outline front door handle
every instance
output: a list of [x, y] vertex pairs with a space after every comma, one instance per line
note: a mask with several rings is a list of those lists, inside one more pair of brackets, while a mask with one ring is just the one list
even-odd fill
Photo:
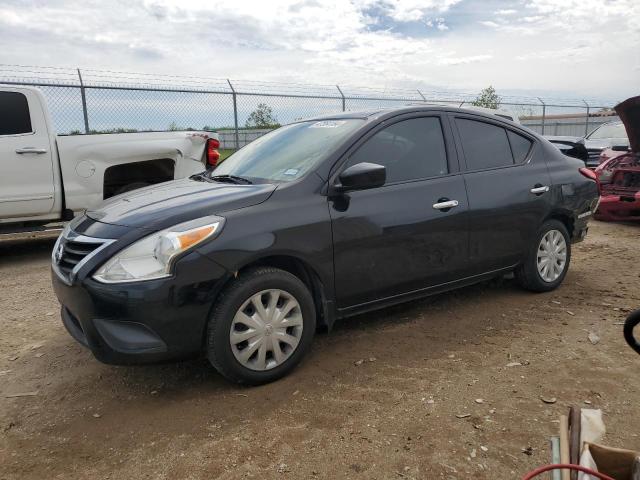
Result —
[[540, 195], [549, 191], [550, 187], [548, 186], [544, 186], [540, 184], [536, 184], [530, 191], [531, 193], [536, 195]]
[[26, 154], [30, 153], [37, 154], [43, 154], [48, 153], [46, 149], [31, 147], [22, 147], [24, 148], [19, 148], [14, 151], [18, 154]]
[[433, 208], [442, 211], [448, 211], [449, 209], [457, 207], [460, 203], [456, 200], [451, 200], [444, 198], [440, 199], [439, 199], [437, 203], [433, 204]]

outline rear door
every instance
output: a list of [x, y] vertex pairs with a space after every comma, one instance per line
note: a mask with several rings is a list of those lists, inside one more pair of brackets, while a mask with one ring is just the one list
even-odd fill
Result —
[[470, 264], [477, 274], [511, 266], [519, 262], [531, 244], [539, 227], [550, 210], [550, 193], [551, 181], [541, 147], [537, 148], [536, 139], [522, 131], [482, 117], [460, 114], [451, 114], [450, 118], [457, 137], [456, 144], [464, 162], [464, 176], [469, 202], [469, 250]]
[[51, 152], [49, 135], [40, 99], [32, 90], [4, 89], [0, 94], [0, 218], [36, 216], [49, 213], [53, 207], [54, 199], [53, 157]]
[[361, 305], [423, 289], [459, 278], [467, 267], [468, 243], [466, 220], [467, 202], [464, 181], [459, 172], [451, 135], [444, 136], [443, 127], [447, 125], [439, 114], [397, 117], [384, 123], [371, 132], [348, 153], [348, 159], [337, 171], [362, 162], [370, 162], [384, 165], [387, 170], [387, 183], [381, 187], [363, 191], [350, 192], [340, 199], [329, 202], [333, 233], [336, 294], [338, 307], [342, 309]]

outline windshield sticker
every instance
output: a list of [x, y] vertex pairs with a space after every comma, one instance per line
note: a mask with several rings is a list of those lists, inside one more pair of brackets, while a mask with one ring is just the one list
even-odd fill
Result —
[[294, 176], [298, 174], [299, 170], [299, 169], [292, 168], [287, 170], [284, 173], [284, 175], [290, 176]]
[[347, 122], [345, 121], [327, 120], [329, 121], [319, 121], [312, 124], [309, 128], [335, 128], [343, 125]]

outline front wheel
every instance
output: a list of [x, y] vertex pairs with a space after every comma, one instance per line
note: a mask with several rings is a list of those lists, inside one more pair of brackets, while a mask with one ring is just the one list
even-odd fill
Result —
[[564, 224], [556, 220], [548, 220], [541, 227], [522, 264], [516, 271], [516, 279], [523, 288], [537, 292], [545, 292], [553, 290], [561, 284], [565, 277], [569, 267], [571, 255], [571, 245], [568, 231]]
[[308, 349], [315, 332], [315, 309], [312, 295], [301, 280], [288, 272], [270, 267], [261, 267], [243, 273], [222, 292], [216, 303], [209, 320], [207, 339], [207, 355], [211, 363], [223, 376], [234, 382], [255, 385], [271, 382], [288, 374], [300, 361]]

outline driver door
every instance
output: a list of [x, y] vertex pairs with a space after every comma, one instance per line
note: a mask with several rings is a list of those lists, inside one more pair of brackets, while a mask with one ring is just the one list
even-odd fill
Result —
[[[422, 116], [408, 115], [380, 126], [353, 148], [339, 171], [364, 161], [386, 166], [387, 180], [382, 187], [345, 193], [342, 198], [329, 200], [334, 243], [334, 266], [337, 304], [340, 309], [354, 308], [433, 287], [465, 276], [468, 257], [467, 198], [464, 181], [459, 171], [447, 122], [439, 115]], [[440, 208], [443, 203], [454, 200], [458, 203], [455, 207]], [[442, 125], [447, 126], [446, 135]]]

